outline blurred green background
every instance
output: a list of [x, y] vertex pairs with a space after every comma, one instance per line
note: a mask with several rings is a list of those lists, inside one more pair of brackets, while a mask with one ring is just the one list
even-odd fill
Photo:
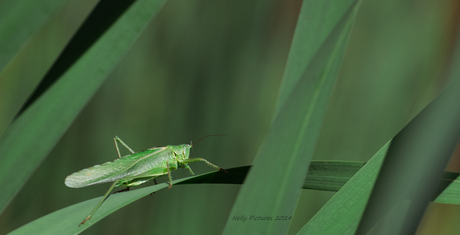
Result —
[[[193, 147], [192, 156], [205, 158], [223, 168], [250, 165], [269, 128], [297, 18], [302, 1], [228, 1], [191, 1], [169, 0], [49, 155], [0, 217], [0, 234], [7, 233], [37, 218], [75, 203], [103, 195], [110, 185], [100, 185], [79, 189], [68, 188], [63, 184], [66, 176], [81, 169], [117, 158], [112, 138], [117, 135], [136, 151], [155, 146], [188, 143], [209, 134], [224, 134], [228, 136], [208, 138]], [[385, 1], [365, 0], [361, 7], [322, 130], [314, 158], [318, 160], [353, 160], [366, 161], [443, 89], [448, 82], [442, 79], [458, 28], [459, 5], [456, 1], [398, 0]], [[84, 234], [219, 234], [222, 230], [239, 189], [238, 185], [179, 185], [142, 199], [120, 210], [88, 229]], [[47, 24], [24, 47], [0, 76], [0, 132], [4, 130], [97, 1], [72, 1], [63, 5]], [[303, 190], [289, 233], [296, 233], [335, 193]], [[430, 206], [429, 210], [442, 214], [433, 219], [445, 220], [444, 215], [451, 219], [459, 217], [459, 206]], [[197, 174], [212, 171], [205, 164], [197, 163], [190, 166]], [[175, 180], [189, 175], [186, 169], [173, 172]], [[422, 223], [435, 225], [425, 226], [427, 231], [439, 223], [429, 221], [427, 216]], [[453, 222], [442, 229], [455, 229]]]

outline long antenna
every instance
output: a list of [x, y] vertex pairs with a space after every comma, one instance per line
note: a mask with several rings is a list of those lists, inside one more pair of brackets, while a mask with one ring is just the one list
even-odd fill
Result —
[[214, 135], [208, 135], [203, 137], [199, 139], [190, 145], [193, 146], [194, 145], [201, 140], [208, 137], [215, 136], [226, 136], [228, 135], [223, 135], [218, 134]]

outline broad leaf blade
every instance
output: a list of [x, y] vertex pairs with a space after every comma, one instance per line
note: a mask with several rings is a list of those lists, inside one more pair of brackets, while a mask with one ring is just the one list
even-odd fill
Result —
[[445, 172], [443, 178], [443, 179], [440, 184], [440, 189], [439, 193], [434, 201], [436, 203], [453, 204], [460, 205], [460, 178], [459, 173], [449, 172]]
[[90, 50], [86, 53], [45, 93], [12, 123], [0, 140], [0, 183], [4, 185], [0, 199], [0, 210], [4, 209], [34, 170], [61, 137], [84, 106], [100, 86], [105, 78], [135, 40], [146, 25], [165, 2], [165, 0], [142, 0], [134, 3], [131, 7], [93, 46]]
[[[242, 215], [252, 215], [269, 216], [284, 215], [288, 216], [293, 214], [308, 167], [310, 161], [314, 151], [332, 89], [340, 66], [357, 9], [357, 1], [352, 1], [350, 5], [342, 9], [341, 20], [335, 25], [326, 39], [322, 41], [311, 62], [302, 57], [290, 59], [287, 69], [292, 69], [290, 63], [302, 64], [302, 75], [291, 92], [285, 91], [290, 94], [277, 113], [271, 130], [267, 138], [261, 147], [254, 161], [254, 165], [241, 189], [225, 227], [224, 234], [283, 234], [287, 232], [289, 221], [264, 221], [264, 223], [241, 223], [232, 219]], [[321, 14], [308, 15], [312, 10], [309, 1], [304, 1], [300, 14], [299, 19], [310, 19], [310, 21], [299, 20], [297, 25], [291, 52], [301, 48], [311, 46], [304, 44], [304, 40], [312, 35], [308, 30], [307, 23], [319, 23], [324, 19], [311, 17], [322, 15], [322, 11], [326, 12], [331, 8], [313, 9], [321, 12]], [[284, 79], [296, 79], [290, 77]]]
[[349, 8], [355, 5], [356, 1], [351, 0], [341, 1], [313, 1], [305, 0], [303, 2], [302, 9], [298, 18], [297, 27], [290, 51], [282, 84], [277, 102], [275, 113], [278, 114], [281, 108], [296, 85], [305, 75], [305, 71], [326, 41], [330, 35], [335, 29], [338, 24], [344, 20], [343, 16]]
[[[78, 225], [89, 213], [99, 201], [101, 197], [96, 198], [67, 207], [42, 217], [27, 224], [15, 230], [10, 234], [73, 234], [81, 232], [115, 211], [151, 193], [167, 187], [166, 183], [160, 184], [135, 190], [128, 192], [112, 195], [106, 200], [95, 214], [93, 218], [79, 228]], [[310, 173], [305, 180], [304, 188], [328, 190], [339, 186], [341, 182], [346, 181], [357, 171], [365, 164], [361, 162], [332, 161], [313, 161], [310, 167]], [[215, 171], [199, 175], [173, 181], [174, 185], [185, 184], [218, 183], [221, 184], [242, 184], [250, 166], [234, 168], [228, 169], [229, 174], [224, 173], [219, 171]], [[48, 226], [51, 224], [55, 226]]]
[[[110, 214], [134, 201], [159, 190], [168, 187], [168, 184], [164, 183], [156, 185], [118, 194], [112, 195], [105, 201], [91, 219], [81, 226], [78, 226], [81, 221], [90, 213], [102, 198], [100, 197], [85, 201], [65, 208], [42, 217], [15, 230], [11, 234], [59, 234], [63, 235], [68, 234], [77, 234], [85, 230], [97, 222]], [[173, 183], [175, 184], [186, 179], [174, 180]]]
[[313, 189], [327, 191], [339, 191], [366, 163], [362, 162], [341, 161], [311, 161], [307, 176], [303, 188], [306, 189]]
[[[387, 214], [390, 209], [395, 210], [401, 217], [390, 216], [380, 228], [373, 230], [373, 234], [385, 234], [389, 233], [410, 234], [415, 233], [425, 211], [429, 203], [436, 195], [439, 184], [438, 180], [442, 175], [460, 138], [460, 108], [457, 103], [460, 98], [460, 38], [457, 34], [456, 48], [448, 76], [452, 83], [448, 86], [406, 126], [395, 136], [385, 159], [358, 229], [356, 234], [366, 234]], [[397, 211], [406, 200], [411, 200], [408, 210]], [[395, 230], [388, 231], [390, 227]]]

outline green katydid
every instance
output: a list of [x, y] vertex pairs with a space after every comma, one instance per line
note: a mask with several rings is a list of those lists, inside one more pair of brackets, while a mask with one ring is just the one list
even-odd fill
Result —
[[[65, 182], [66, 186], [73, 188], [79, 188], [91, 185], [109, 182], [113, 182], [109, 189], [93, 210], [80, 224], [81, 225], [90, 219], [101, 205], [107, 198], [113, 188], [122, 185], [128, 187], [124, 190], [118, 191], [129, 191], [129, 187], [134, 186], [138, 186], [161, 176], [168, 175], [169, 181], [169, 188], [172, 187], [171, 171], [180, 168], [187, 168], [193, 176], [194, 174], [188, 163], [202, 161], [206, 163], [210, 166], [221, 171], [228, 173], [227, 171], [217, 166], [202, 158], [189, 158], [190, 152], [190, 148], [199, 141], [207, 136], [201, 138], [194, 143], [177, 145], [170, 145], [163, 147], [155, 147], [139, 152], [135, 152], [116, 135], [114, 141], [118, 156], [118, 159], [78, 171], [66, 177]], [[117, 141], [127, 148], [132, 154], [121, 157]]]

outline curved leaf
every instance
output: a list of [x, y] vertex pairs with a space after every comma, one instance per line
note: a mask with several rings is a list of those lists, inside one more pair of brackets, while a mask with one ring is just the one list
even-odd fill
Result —
[[[89, 213], [102, 198], [100, 197], [85, 201], [65, 208], [44, 216], [25, 225], [15, 230], [10, 234], [75, 234], [81, 232], [115, 211], [147, 195], [167, 187], [167, 183], [160, 184], [118, 194], [112, 195], [105, 201], [92, 218], [80, 227], [78, 225]], [[304, 188], [309, 189], [315, 189], [332, 191], [339, 188], [351, 178], [365, 163], [361, 162], [335, 161], [313, 161], [310, 167], [309, 174], [305, 181]], [[229, 174], [217, 171], [207, 173], [182, 179], [174, 180], [172, 184], [186, 184], [209, 183], [232, 184], [241, 184], [250, 168], [250, 166], [246, 166], [228, 169]]]
[[[280, 93], [284, 95], [279, 98], [286, 97], [285, 101], [281, 100], [270, 132], [258, 151], [251, 170], [239, 193], [226, 224], [224, 234], [285, 234], [289, 227], [289, 220], [283, 221], [269, 220], [262, 223], [253, 222], [241, 223], [232, 219], [242, 215], [256, 215], [264, 217], [287, 216], [293, 215], [301, 191], [301, 186], [307, 174], [308, 166], [313, 155], [329, 101], [337, 76], [355, 17], [358, 7], [357, 1], [318, 2], [305, 0], [303, 3], [291, 48], [291, 53], [286, 70], [297, 70], [296, 74], [286, 71], [284, 79], [289, 81], [289, 85], [284, 85]], [[324, 21], [334, 21], [337, 16], [339, 20], [326, 26], [327, 36], [320, 40], [307, 40], [316, 34], [310, 24], [324, 25]], [[314, 48], [311, 60], [296, 52], [305, 48]], [[338, 14], [333, 17], [323, 18], [324, 15], [331, 16], [331, 11]], [[330, 6], [337, 3], [337, 8]], [[310, 41], [313, 45], [305, 44]]]
[[101, 85], [104, 80], [126, 51], [133, 43], [153, 16], [160, 8], [166, 0], [142, 0], [135, 2], [111, 28], [49, 89], [15, 120], [0, 139], [0, 182], [3, 186], [0, 196], [0, 212], [9, 203], [25, 182], [30, 175], [61, 137], [84, 106]]

